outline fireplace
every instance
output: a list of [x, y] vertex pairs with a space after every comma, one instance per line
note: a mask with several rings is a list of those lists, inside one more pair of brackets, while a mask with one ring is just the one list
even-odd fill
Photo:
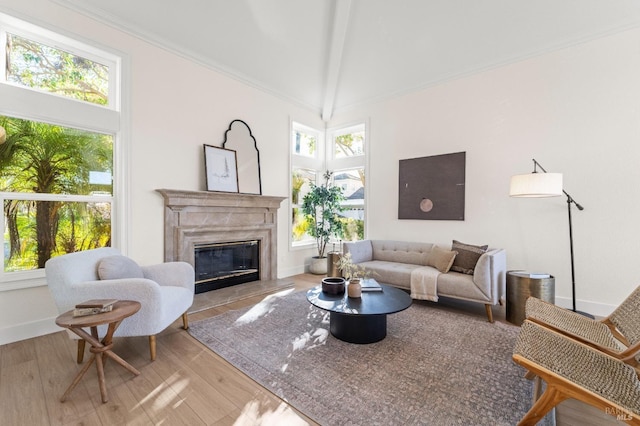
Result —
[[250, 241], [222, 242], [194, 245], [195, 294], [239, 284], [260, 280], [259, 267], [259, 240]]
[[[251, 273], [237, 272], [242, 278], [234, 278], [222, 286], [217, 288], [217, 272], [207, 269], [204, 273], [197, 272], [196, 283], [197, 293], [247, 282], [242, 280], [260, 281], [266, 284], [277, 281], [277, 212], [284, 197], [266, 196], [262, 195], [203, 191], [188, 191], [164, 189], [157, 189], [164, 199], [165, 215], [165, 261], [184, 261], [190, 263], [196, 270], [200, 270], [200, 256], [203, 262], [208, 257], [215, 258], [230, 271], [243, 269], [249, 262], [234, 264], [228, 262], [229, 252], [246, 250], [235, 248], [220, 250], [218, 244], [231, 244], [248, 242], [251, 249], [257, 251], [257, 258], [251, 261]], [[212, 254], [205, 254], [207, 246], [212, 249]]]

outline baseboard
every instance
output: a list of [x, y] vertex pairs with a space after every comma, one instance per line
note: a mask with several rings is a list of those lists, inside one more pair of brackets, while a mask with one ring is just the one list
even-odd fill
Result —
[[[588, 313], [593, 315], [597, 317], [605, 317], [611, 314], [617, 307], [617, 305], [612, 305], [587, 301], [577, 300], [576, 303], [576, 310]], [[573, 302], [571, 298], [557, 297], [555, 299], [555, 304], [568, 309], [572, 309]]]
[[294, 266], [296, 267], [283, 268], [285, 269], [279, 268], [278, 271], [278, 278], [285, 278], [301, 274], [308, 272], [308, 264], [306, 269], [305, 265]]
[[51, 317], [32, 322], [12, 326], [3, 328], [0, 329], [0, 345], [11, 343], [61, 331], [63, 329], [55, 324], [55, 317]]

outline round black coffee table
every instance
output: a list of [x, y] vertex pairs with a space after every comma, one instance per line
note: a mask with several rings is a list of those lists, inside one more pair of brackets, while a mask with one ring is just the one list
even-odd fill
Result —
[[362, 292], [362, 298], [349, 298], [346, 291], [341, 295], [334, 295], [323, 293], [321, 286], [317, 286], [307, 291], [307, 300], [313, 305], [319, 308], [330, 312], [330, 331], [333, 336], [341, 340], [351, 343], [365, 344], [379, 341], [385, 338], [387, 333], [387, 315], [395, 313], [406, 309], [411, 305], [412, 301], [408, 293], [392, 286], [381, 284], [383, 292]]

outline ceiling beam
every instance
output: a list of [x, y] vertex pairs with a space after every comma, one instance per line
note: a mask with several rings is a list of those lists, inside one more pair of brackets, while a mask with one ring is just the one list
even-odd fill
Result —
[[333, 114], [335, 99], [342, 60], [342, 56], [348, 28], [351, 4], [351, 0], [336, 0], [333, 21], [333, 25], [328, 55], [326, 74], [326, 80], [322, 113], [322, 117], [323, 121], [328, 122]]

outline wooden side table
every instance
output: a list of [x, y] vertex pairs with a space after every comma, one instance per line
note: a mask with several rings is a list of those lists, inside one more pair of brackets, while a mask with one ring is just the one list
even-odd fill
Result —
[[[97, 370], [101, 395], [103, 404], [108, 401], [104, 373], [105, 356], [112, 359], [136, 376], [141, 373], [111, 350], [113, 345], [112, 340], [114, 333], [122, 321], [140, 310], [141, 305], [138, 301], [123, 300], [114, 303], [112, 311], [93, 315], [74, 317], [73, 310], [64, 313], [57, 317], [55, 321], [58, 326], [68, 329], [90, 344], [90, 351], [93, 355], [77, 375], [62, 397], [60, 402], [64, 402], [95, 360]], [[101, 341], [98, 336], [97, 326], [108, 324], [108, 331]], [[90, 327], [91, 334], [87, 333], [83, 328]]]

